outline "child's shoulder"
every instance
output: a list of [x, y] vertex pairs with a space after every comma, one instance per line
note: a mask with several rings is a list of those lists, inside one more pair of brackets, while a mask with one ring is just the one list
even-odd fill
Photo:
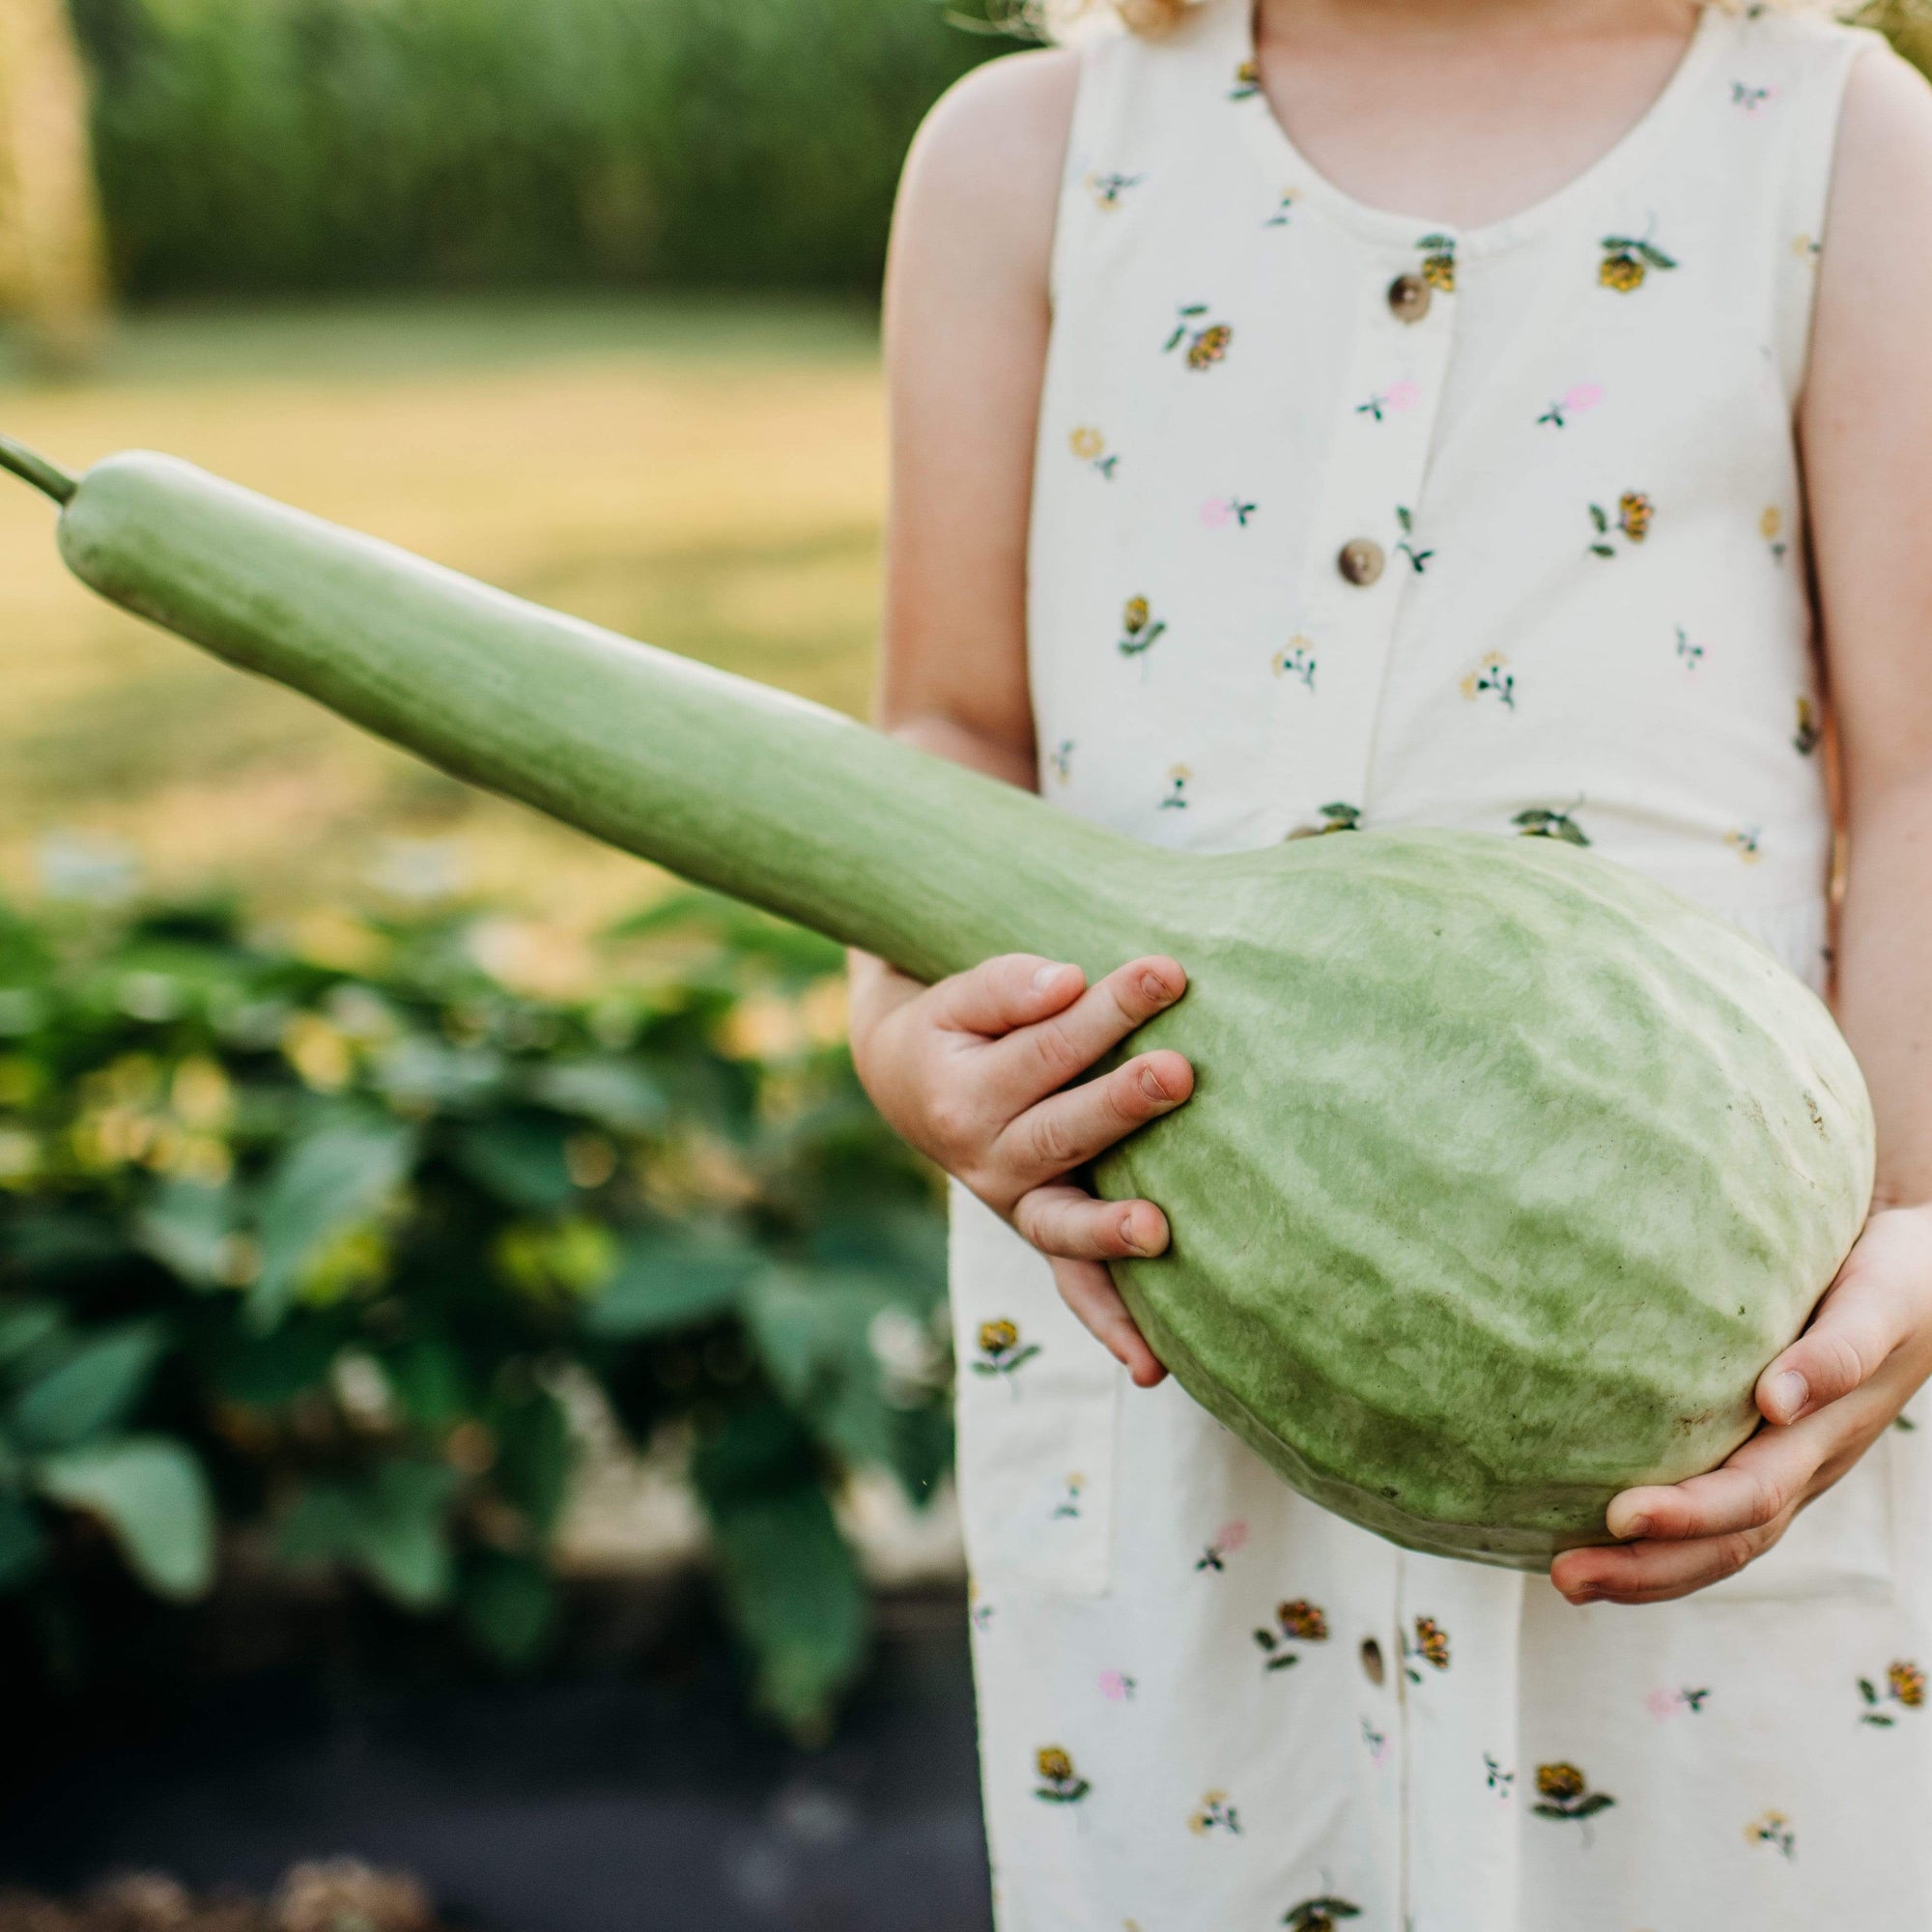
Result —
[[916, 136], [905, 164], [895, 225], [895, 251], [903, 258], [940, 265], [945, 284], [987, 296], [995, 286], [1015, 284], [1043, 291], [1048, 275], [1060, 186], [1079, 88], [1080, 57], [1074, 49], [1054, 47], [1014, 52], [979, 66], [952, 87], [930, 110]]

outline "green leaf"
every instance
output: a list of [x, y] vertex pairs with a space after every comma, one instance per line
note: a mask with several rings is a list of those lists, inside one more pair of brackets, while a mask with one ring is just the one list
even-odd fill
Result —
[[276, 1548], [283, 1560], [298, 1570], [340, 1563], [356, 1570], [403, 1607], [419, 1610], [440, 1607], [450, 1598], [454, 1571], [446, 1521], [458, 1477], [444, 1466], [420, 1461], [395, 1461], [381, 1465], [372, 1476], [354, 1483], [315, 1483], [303, 1492], [283, 1523]]
[[538, 1213], [557, 1211], [577, 1194], [566, 1155], [567, 1128], [554, 1120], [509, 1116], [465, 1129], [454, 1141], [454, 1154], [459, 1165], [476, 1184], [511, 1208]]
[[156, 1189], [133, 1221], [136, 1245], [197, 1289], [218, 1287], [237, 1218], [237, 1205], [233, 1189], [225, 1185], [212, 1187], [173, 1180]]
[[29, 1450], [62, 1450], [119, 1424], [138, 1402], [164, 1349], [166, 1341], [158, 1322], [140, 1321], [99, 1332], [64, 1356], [57, 1365], [24, 1389], [14, 1403], [12, 1419], [14, 1433]]
[[880, 1365], [870, 1343], [870, 1324], [882, 1311], [899, 1302], [890, 1281], [867, 1272], [780, 1266], [766, 1270], [750, 1285], [743, 1303], [747, 1328], [776, 1389], [805, 1417], [819, 1439], [852, 1463], [890, 1466], [895, 1463], [896, 1413], [882, 1400]]
[[62, 1311], [56, 1303], [43, 1300], [18, 1300], [0, 1305], [0, 1367], [11, 1365], [42, 1348], [59, 1332], [63, 1321]]
[[583, 1059], [554, 1063], [541, 1067], [531, 1075], [528, 1088], [531, 1097], [562, 1113], [576, 1114], [621, 1133], [648, 1132], [662, 1124], [667, 1109], [666, 1097], [656, 1082], [637, 1065], [615, 1059]]
[[794, 1734], [807, 1742], [826, 1736], [837, 1698], [853, 1681], [863, 1661], [867, 1628], [867, 1597], [856, 1560], [838, 1532], [829, 1501], [817, 1485], [797, 1475], [781, 1488], [749, 1489], [740, 1481], [747, 1459], [727, 1445], [711, 1444], [695, 1459], [694, 1471], [710, 1518], [719, 1580], [727, 1616], [753, 1660], [756, 1703]]
[[262, 1271], [250, 1293], [249, 1312], [258, 1328], [270, 1328], [286, 1314], [298, 1292], [303, 1269], [336, 1236], [373, 1216], [411, 1169], [416, 1151], [416, 1133], [407, 1125], [373, 1116], [335, 1115], [290, 1145], [270, 1178], [258, 1217], [263, 1255]]
[[0, 1491], [0, 1593], [17, 1589], [36, 1574], [44, 1553], [45, 1540], [31, 1506], [21, 1497]]
[[614, 1276], [583, 1311], [583, 1326], [589, 1335], [613, 1340], [640, 1339], [718, 1320], [733, 1311], [746, 1283], [768, 1260], [762, 1251], [741, 1236], [721, 1230], [713, 1234], [639, 1235], [627, 1239]]
[[558, 1619], [559, 1604], [554, 1583], [539, 1563], [491, 1550], [478, 1553], [465, 1565], [458, 1596], [459, 1612], [467, 1630], [479, 1647], [498, 1663], [513, 1668], [526, 1666], [539, 1659], [551, 1640]]
[[433, 1430], [443, 1428], [467, 1414], [474, 1400], [469, 1374], [460, 1350], [442, 1336], [426, 1334], [383, 1356], [383, 1367], [411, 1419], [420, 1427]]
[[163, 1436], [132, 1436], [63, 1451], [41, 1459], [35, 1469], [36, 1486], [52, 1501], [98, 1518], [112, 1532], [131, 1569], [157, 1594], [182, 1601], [204, 1594], [213, 1580], [215, 1548], [214, 1507], [200, 1462], [185, 1444]]
[[1674, 259], [1647, 241], [1636, 243], [1636, 250], [1648, 264], [1662, 270], [1673, 270], [1678, 265]]
[[499, 1413], [496, 1420], [498, 1453], [493, 1475], [501, 1493], [526, 1515], [539, 1538], [547, 1539], [563, 1506], [576, 1458], [576, 1446], [562, 1404], [547, 1391], [539, 1391], [534, 1397]]
[[1614, 1805], [1616, 1802], [1612, 1796], [1599, 1792], [1590, 1794], [1573, 1808], [1571, 1815], [1579, 1819], [1587, 1818]]

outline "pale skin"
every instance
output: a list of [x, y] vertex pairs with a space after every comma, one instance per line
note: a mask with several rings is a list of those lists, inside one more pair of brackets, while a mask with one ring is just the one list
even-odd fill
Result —
[[[1878, 1120], [1878, 1193], [1863, 1234], [1802, 1336], [1763, 1371], [1755, 1391], [1764, 1425], [1721, 1467], [1685, 1483], [1626, 1491], [1609, 1505], [1607, 1529], [1624, 1542], [1562, 1555], [1551, 1581], [1572, 1602], [1651, 1603], [1685, 1596], [1737, 1571], [1775, 1545], [1799, 1511], [1854, 1466], [1932, 1372], [1932, 91], [1905, 63], [1878, 51], [1860, 57], [1847, 88], [1800, 433], [1815, 555], [1825, 667], [1838, 737], [1849, 866], [1836, 940], [1835, 1012], [1866, 1073]], [[996, 62], [953, 90], [923, 128], [907, 166], [887, 285], [887, 355], [893, 409], [893, 484], [880, 723], [910, 741], [1028, 789], [1037, 778], [1025, 662], [1024, 578], [1033, 449], [1048, 330], [1047, 263], [1075, 83], [1075, 55], [1051, 49]], [[1312, 164], [1357, 200], [1467, 228], [1513, 213], [1574, 178], [1638, 118], [1674, 68], [1694, 21], [1689, 0], [1259, 0], [1256, 40], [1269, 103]], [[865, 957], [854, 959], [853, 1041], [862, 1077], [890, 1122], [1045, 1251], [1068, 1306], [1144, 1388], [1163, 1377], [1107, 1273], [1108, 1259], [1160, 1253], [1169, 1232], [1157, 1204], [1097, 1202], [1073, 1179], [1088, 1160], [1191, 1094], [1192, 1068], [1173, 1051], [1141, 1054], [1097, 1081], [1067, 1085], [1185, 989], [1184, 962], [1161, 956], [1129, 961], [1094, 986], [1065, 963], [1008, 956], [927, 989]]]

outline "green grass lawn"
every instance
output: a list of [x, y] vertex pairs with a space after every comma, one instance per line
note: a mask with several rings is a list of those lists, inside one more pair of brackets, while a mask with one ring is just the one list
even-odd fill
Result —
[[[166, 449], [274, 496], [597, 622], [863, 715], [870, 691], [885, 451], [875, 329], [869, 315], [830, 305], [574, 299], [564, 301], [384, 302], [274, 312], [154, 315], [128, 320], [99, 372], [82, 384], [37, 384], [0, 344], [0, 426], [71, 466], [127, 445]], [[253, 682], [106, 608], [64, 575], [52, 551], [50, 507], [7, 478], [0, 495], [0, 889], [32, 892], [48, 834], [79, 834], [131, 846], [156, 887], [236, 886], [272, 911], [321, 901], [364, 901], [397, 840], [435, 839], [474, 887], [552, 926], [582, 932], [648, 889], [639, 867], [511, 806], [469, 793], [274, 688]]]

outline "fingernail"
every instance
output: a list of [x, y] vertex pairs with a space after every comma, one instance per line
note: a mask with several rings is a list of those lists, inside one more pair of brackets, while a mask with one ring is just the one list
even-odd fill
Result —
[[1130, 1214], [1123, 1219], [1122, 1226], [1122, 1237], [1125, 1246], [1134, 1254], [1144, 1255], [1150, 1252], [1148, 1245], [1138, 1236], [1134, 1217]]
[[1158, 974], [1149, 973], [1143, 977], [1143, 992], [1145, 997], [1157, 1004], [1165, 1004], [1173, 998], [1172, 991], [1167, 981]]
[[1598, 1584], [1585, 1584], [1575, 1588], [1567, 1593], [1568, 1600], [1574, 1606], [1599, 1600], [1603, 1592]]
[[1038, 968], [1033, 976], [1032, 984], [1034, 990], [1044, 991], [1064, 971], [1063, 965], [1058, 963], [1048, 963]]
[[1164, 1101], [1169, 1097], [1162, 1083], [1151, 1067], [1145, 1067], [1140, 1076], [1140, 1084], [1145, 1094], [1151, 1099], [1156, 1101]]
[[1776, 1411], [1788, 1418], [1793, 1417], [1803, 1408], [1808, 1399], [1808, 1383], [1803, 1374], [1795, 1371], [1785, 1371], [1774, 1378], [1771, 1389], [1773, 1405]]
[[1621, 1531], [1612, 1531], [1627, 1541], [1636, 1539], [1649, 1535], [1652, 1527], [1652, 1520], [1641, 1514], [1628, 1520]]

